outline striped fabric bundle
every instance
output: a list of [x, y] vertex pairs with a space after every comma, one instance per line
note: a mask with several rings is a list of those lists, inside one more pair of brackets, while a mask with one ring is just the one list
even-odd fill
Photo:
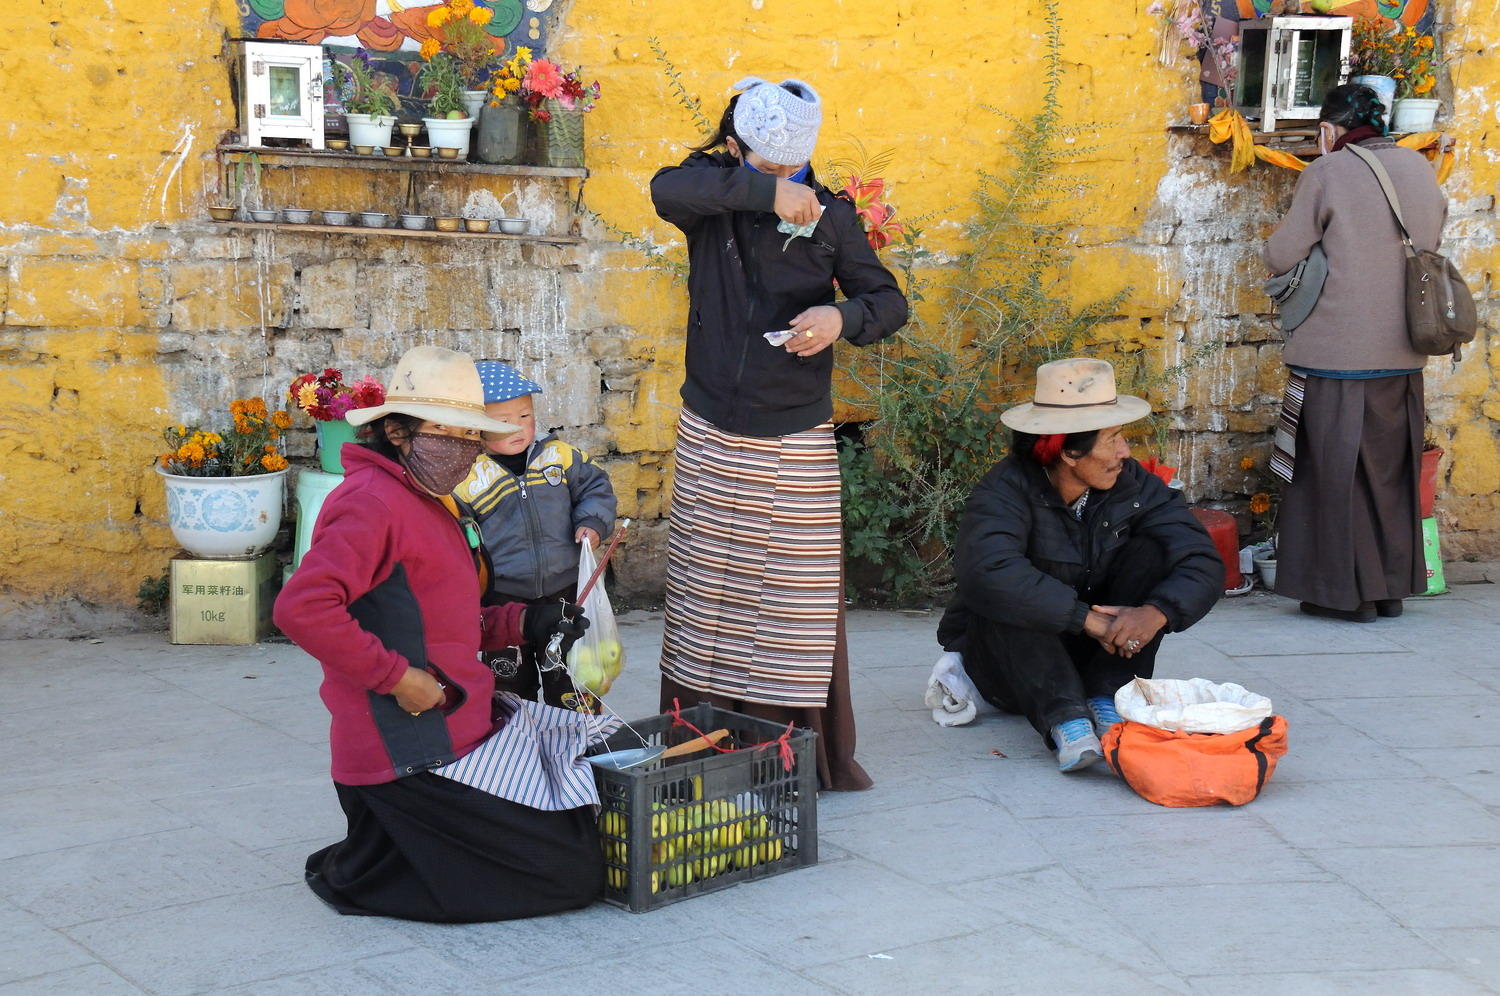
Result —
[[835, 440], [830, 424], [781, 437], [749, 437], [723, 432], [686, 408], [679, 421], [671, 511], [662, 672], [683, 686], [746, 701], [795, 707], [822, 707], [826, 704], [841, 600], [841, 492]]
[[613, 715], [594, 716], [526, 700], [510, 693], [500, 693], [497, 700], [506, 716], [500, 729], [463, 758], [432, 772], [501, 798], [539, 810], [566, 810], [599, 803], [592, 766], [582, 758], [588, 747], [604, 740], [623, 724]]
[[1295, 446], [1306, 387], [1306, 377], [1294, 371], [1288, 371], [1287, 382], [1281, 411], [1275, 428], [1270, 468], [1275, 475], [1288, 484], [1292, 482], [1295, 465]]

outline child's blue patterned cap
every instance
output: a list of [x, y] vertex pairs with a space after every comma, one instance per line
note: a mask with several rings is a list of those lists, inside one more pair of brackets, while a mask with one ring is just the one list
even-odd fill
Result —
[[479, 360], [475, 364], [483, 386], [485, 403], [505, 402], [523, 396], [544, 393], [538, 384], [521, 374], [516, 369], [505, 363], [494, 360]]

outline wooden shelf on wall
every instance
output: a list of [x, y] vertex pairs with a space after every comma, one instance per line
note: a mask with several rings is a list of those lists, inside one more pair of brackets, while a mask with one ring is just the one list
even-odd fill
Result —
[[[1255, 143], [1289, 153], [1306, 160], [1316, 158], [1320, 155], [1316, 142], [1316, 127], [1313, 123], [1301, 126], [1281, 128], [1269, 133], [1252, 129], [1252, 138]], [[1178, 134], [1199, 134], [1207, 138], [1208, 125], [1180, 124], [1168, 126], [1168, 132]]]
[[321, 224], [299, 224], [280, 222], [248, 222], [236, 221], [224, 222], [212, 221], [216, 227], [231, 230], [260, 230], [285, 232], [291, 234], [316, 233], [352, 236], [411, 238], [425, 239], [498, 240], [541, 243], [557, 245], [581, 245], [584, 240], [578, 237], [537, 234], [477, 233], [465, 232], [444, 232], [433, 230], [412, 230], [400, 228], [373, 228], [361, 226], [341, 226]]
[[474, 174], [521, 177], [554, 178], [586, 178], [589, 174], [588, 168], [572, 168], [529, 165], [497, 165], [411, 156], [386, 156], [379, 153], [367, 155], [346, 151], [256, 148], [241, 146], [220, 146], [218, 151], [228, 163], [258, 162], [260, 166], [288, 166], [450, 174]]

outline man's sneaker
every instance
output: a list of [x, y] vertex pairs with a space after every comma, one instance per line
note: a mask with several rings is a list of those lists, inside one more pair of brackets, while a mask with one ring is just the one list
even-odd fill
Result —
[[1050, 733], [1056, 746], [1060, 772], [1069, 772], [1081, 770], [1102, 759], [1102, 748], [1089, 719], [1077, 718], [1054, 726]]
[[1112, 726], [1123, 721], [1116, 709], [1112, 697], [1099, 696], [1087, 699], [1087, 704], [1096, 733], [1101, 736]]

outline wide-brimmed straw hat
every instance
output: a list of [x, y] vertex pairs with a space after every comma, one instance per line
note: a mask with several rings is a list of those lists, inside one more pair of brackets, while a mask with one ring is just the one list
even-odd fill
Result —
[[1150, 414], [1150, 404], [1142, 398], [1117, 394], [1113, 367], [1108, 361], [1078, 357], [1045, 363], [1037, 368], [1034, 400], [1009, 409], [1001, 414], [1001, 422], [1013, 430], [1036, 435], [1061, 434], [1090, 431], [1133, 422]]
[[346, 420], [357, 427], [391, 413], [400, 413], [450, 426], [500, 433], [520, 431], [516, 425], [488, 417], [485, 413], [483, 384], [469, 354], [434, 346], [419, 346], [408, 350], [399, 360], [387, 381], [386, 400], [383, 405], [352, 410], [346, 416]]

